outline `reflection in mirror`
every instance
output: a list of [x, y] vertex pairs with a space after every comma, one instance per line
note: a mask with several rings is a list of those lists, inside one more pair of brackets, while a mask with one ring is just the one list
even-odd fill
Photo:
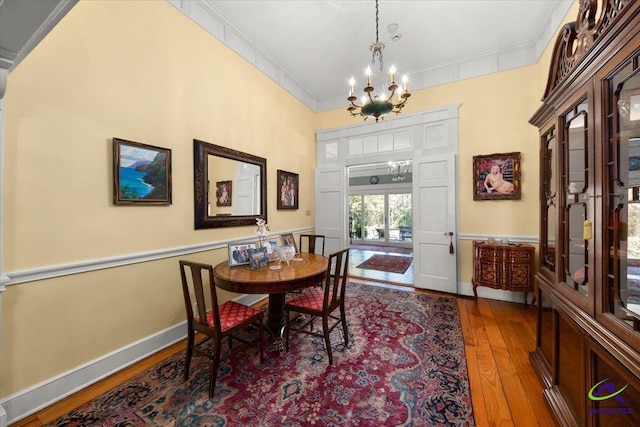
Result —
[[613, 265], [617, 267], [610, 277], [616, 278], [609, 284], [614, 298], [609, 302], [611, 313], [629, 323], [635, 330], [640, 330], [640, 267], [640, 71], [628, 67], [619, 71], [614, 81], [617, 88], [616, 93], [619, 132], [615, 155], [617, 159], [617, 167], [612, 170], [615, 176], [610, 176], [613, 189], [609, 203], [612, 221], [611, 233]]
[[261, 190], [260, 185], [260, 169], [258, 165], [215, 156], [208, 155], [208, 173], [209, 189], [208, 198], [209, 202], [208, 211], [208, 216], [216, 216], [259, 215]]
[[266, 159], [194, 139], [194, 195], [195, 229], [255, 225], [257, 218], [267, 219], [266, 182]]

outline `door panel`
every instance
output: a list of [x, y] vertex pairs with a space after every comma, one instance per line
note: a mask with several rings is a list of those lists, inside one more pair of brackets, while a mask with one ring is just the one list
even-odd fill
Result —
[[346, 203], [347, 199], [346, 188], [346, 177], [345, 168], [338, 167], [316, 168], [316, 200], [315, 233], [325, 235], [325, 254], [330, 254], [347, 247], [348, 243], [347, 236], [348, 219], [346, 212]]
[[413, 226], [414, 256], [414, 279], [416, 287], [452, 293], [457, 293], [457, 249], [456, 204], [455, 191], [456, 187], [455, 162], [455, 155], [439, 155], [414, 159], [413, 185], [414, 203]]

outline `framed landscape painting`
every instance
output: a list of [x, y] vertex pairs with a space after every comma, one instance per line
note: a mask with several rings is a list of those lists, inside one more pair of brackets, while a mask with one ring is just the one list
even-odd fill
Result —
[[117, 205], [171, 205], [171, 195], [171, 150], [154, 146], [121, 139], [113, 138], [113, 202]]
[[521, 197], [520, 174], [520, 152], [514, 152], [510, 153], [497, 153], [489, 155], [481, 155], [473, 157], [473, 177], [474, 183], [473, 187], [474, 195], [474, 200], [519, 200]]

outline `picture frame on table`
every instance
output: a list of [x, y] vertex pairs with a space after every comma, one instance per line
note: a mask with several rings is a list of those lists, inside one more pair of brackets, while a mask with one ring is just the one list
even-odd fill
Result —
[[267, 252], [267, 248], [263, 247], [258, 247], [260, 248], [249, 249], [249, 264], [251, 270], [256, 270], [263, 267], [267, 266], [270, 262], [268, 253]]
[[170, 149], [155, 146], [117, 138], [113, 138], [113, 204], [118, 205], [171, 205], [172, 201], [171, 154]]
[[229, 266], [231, 267], [235, 266], [246, 265], [250, 263], [250, 259], [249, 257], [250, 251], [257, 248], [257, 244], [254, 242], [235, 242], [228, 244], [228, 254]]
[[232, 206], [232, 180], [227, 180], [225, 181], [220, 181], [216, 182], [216, 206]]
[[496, 153], [488, 155], [479, 155], [473, 157], [473, 193], [474, 200], [517, 200], [521, 199], [521, 183], [520, 152], [512, 152], [510, 153]]
[[282, 170], [277, 170], [277, 209], [279, 210], [296, 209], [297, 211], [299, 204], [299, 175], [295, 173], [289, 172]]
[[279, 245], [278, 241], [272, 238], [266, 242], [265, 245], [270, 261], [275, 261], [279, 260], [278, 251], [277, 253], [277, 248]]
[[282, 246], [293, 246], [296, 254], [298, 253], [298, 249], [295, 240], [294, 235], [291, 233], [284, 233], [286, 234], [281, 234], [281, 238]]

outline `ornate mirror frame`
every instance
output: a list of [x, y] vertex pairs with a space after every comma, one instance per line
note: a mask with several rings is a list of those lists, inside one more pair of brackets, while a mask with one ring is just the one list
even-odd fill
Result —
[[[239, 151], [194, 139], [194, 229], [203, 229], [255, 225], [258, 218], [262, 218], [267, 222], [267, 208], [266, 159]], [[209, 156], [213, 156], [237, 161], [257, 165], [260, 171], [260, 213], [252, 215], [223, 215], [209, 216], [209, 209], [209, 164]]]

